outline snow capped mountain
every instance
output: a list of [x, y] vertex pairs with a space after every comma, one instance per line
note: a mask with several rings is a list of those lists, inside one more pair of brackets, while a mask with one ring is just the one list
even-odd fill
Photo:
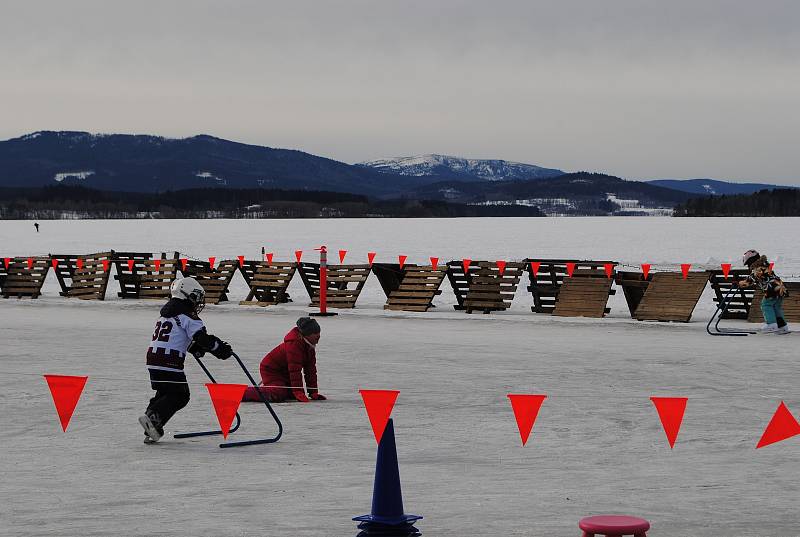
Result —
[[499, 160], [471, 159], [435, 154], [427, 155], [382, 159], [359, 163], [357, 165], [408, 176], [438, 176], [451, 179], [482, 181], [521, 180], [539, 179], [558, 176], [565, 174], [562, 170], [544, 168], [535, 165]]

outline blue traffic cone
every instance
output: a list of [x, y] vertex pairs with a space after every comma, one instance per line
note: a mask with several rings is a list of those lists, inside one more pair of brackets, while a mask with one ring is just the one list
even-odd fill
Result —
[[361, 522], [358, 526], [361, 531], [357, 537], [377, 535], [389, 537], [409, 537], [421, 535], [418, 529], [412, 525], [423, 517], [418, 515], [404, 514], [401, 486], [393, 425], [393, 420], [389, 419], [378, 447], [371, 514], [354, 517], [353, 520]]

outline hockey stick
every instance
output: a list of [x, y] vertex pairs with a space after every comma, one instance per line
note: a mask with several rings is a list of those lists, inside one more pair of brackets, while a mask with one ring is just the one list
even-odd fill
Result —
[[[719, 328], [719, 324], [730, 303], [733, 299], [733, 295], [739, 287], [732, 287], [723, 298], [722, 302], [718, 305], [717, 309], [710, 319], [706, 327], [707, 332], [713, 336], [745, 336], [758, 333], [755, 331]], [[714, 332], [711, 331], [711, 325], [714, 321]]]

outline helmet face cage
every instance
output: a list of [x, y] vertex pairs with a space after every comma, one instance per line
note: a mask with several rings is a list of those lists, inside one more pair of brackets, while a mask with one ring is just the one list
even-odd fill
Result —
[[193, 304], [195, 313], [198, 314], [204, 309], [205, 305], [205, 291], [200, 288], [195, 288], [188, 294], [184, 292], [184, 294], [189, 301]]

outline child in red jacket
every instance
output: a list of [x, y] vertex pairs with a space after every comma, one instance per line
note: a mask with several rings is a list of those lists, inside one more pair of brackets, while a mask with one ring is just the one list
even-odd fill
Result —
[[[315, 400], [323, 400], [327, 398], [318, 392], [315, 348], [320, 338], [321, 329], [317, 321], [309, 317], [303, 317], [297, 320], [296, 326], [284, 337], [284, 341], [267, 354], [261, 361], [260, 368], [262, 382], [258, 390], [271, 402], [283, 402], [289, 400], [308, 402], [309, 398]], [[262, 401], [254, 387], [248, 387], [242, 401]], [[304, 392], [303, 375], [305, 379], [305, 385], [308, 395]]]

